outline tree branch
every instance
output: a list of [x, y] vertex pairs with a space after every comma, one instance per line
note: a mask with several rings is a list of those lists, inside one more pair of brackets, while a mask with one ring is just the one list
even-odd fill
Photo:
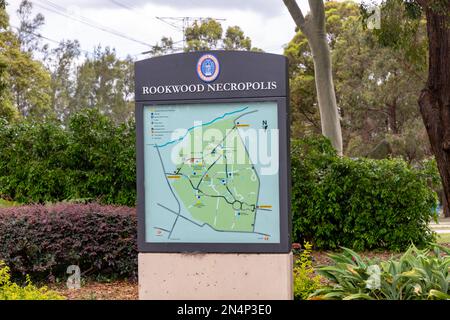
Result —
[[430, 1], [428, 0], [416, 0], [416, 2], [424, 8], [426, 8], [429, 4]]
[[308, 0], [310, 8], [314, 23], [321, 29], [319, 30], [325, 30], [325, 13], [324, 2], [321, 0]]
[[303, 14], [301, 10], [296, 1], [297, 0], [283, 0], [284, 3], [297, 26], [305, 33], [306, 22]]

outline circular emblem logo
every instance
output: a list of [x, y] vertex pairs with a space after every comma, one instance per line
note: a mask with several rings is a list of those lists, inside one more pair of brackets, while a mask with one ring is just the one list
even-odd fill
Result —
[[220, 67], [218, 59], [213, 55], [209, 54], [204, 54], [199, 60], [197, 64], [197, 73], [200, 79], [204, 81], [205, 82], [211, 82], [217, 79], [218, 76], [220, 72]]

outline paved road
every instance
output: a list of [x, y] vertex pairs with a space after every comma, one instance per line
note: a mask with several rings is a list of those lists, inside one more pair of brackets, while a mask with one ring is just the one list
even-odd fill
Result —
[[449, 234], [450, 232], [450, 218], [440, 218], [437, 224], [434, 222], [430, 223], [430, 226], [432, 230], [439, 234]]

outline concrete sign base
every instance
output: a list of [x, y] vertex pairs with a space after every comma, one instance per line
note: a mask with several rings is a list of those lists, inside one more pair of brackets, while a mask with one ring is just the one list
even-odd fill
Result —
[[293, 254], [205, 254], [139, 253], [139, 299], [144, 300], [259, 300], [293, 300]]

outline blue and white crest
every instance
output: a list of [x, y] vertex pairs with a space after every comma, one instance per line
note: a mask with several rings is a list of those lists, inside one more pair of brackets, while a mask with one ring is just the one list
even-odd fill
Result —
[[197, 64], [197, 73], [200, 79], [205, 82], [211, 82], [217, 79], [218, 76], [220, 72], [220, 65], [218, 60], [214, 55], [210, 54], [204, 54], [199, 60]]

